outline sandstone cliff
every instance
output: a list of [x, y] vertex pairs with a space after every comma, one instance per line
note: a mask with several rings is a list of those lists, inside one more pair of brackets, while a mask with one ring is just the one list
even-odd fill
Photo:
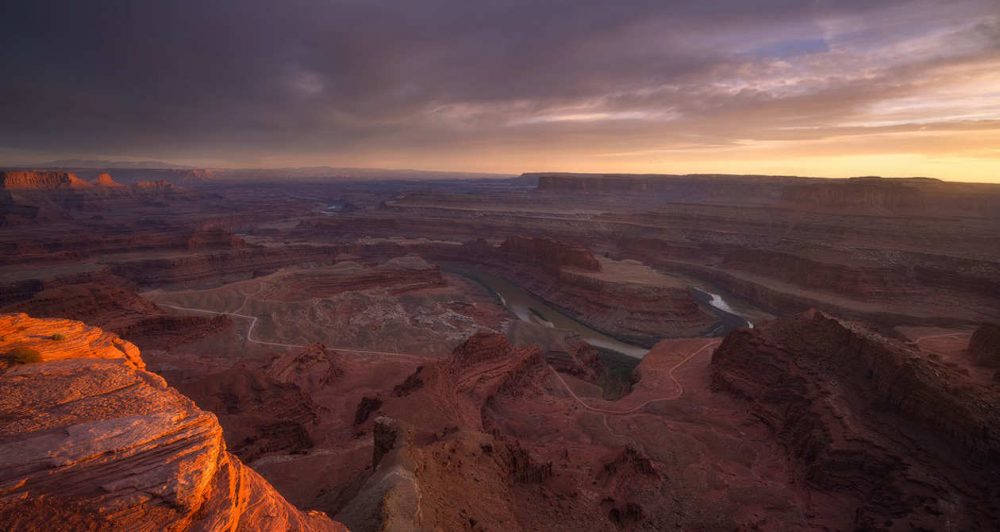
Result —
[[597, 271], [602, 270], [600, 264], [590, 251], [582, 246], [563, 243], [547, 238], [530, 238], [519, 236], [507, 238], [500, 246], [498, 251], [518, 257], [528, 264], [539, 267], [552, 273], [557, 273], [564, 268], [577, 268], [590, 271]]
[[621, 197], [627, 204], [651, 206], [664, 201], [679, 204], [771, 205], [789, 209], [816, 212], [869, 215], [894, 214], [920, 215], [963, 214], [971, 213], [996, 218], [995, 204], [1000, 197], [1000, 189], [991, 185], [945, 182], [928, 178], [887, 179], [871, 176], [842, 179], [827, 179], [787, 176], [731, 175], [584, 174], [545, 173], [524, 175], [538, 178], [537, 191], [547, 195], [561, 194], [574, 196], [577, 200], [598, 196], [609, 198]]
[[81, 179], [74, 173], [51, 171], [9, 171], [0, 173], [0, 187], [9, 190], [49, 190], [82, 189], [91, 188], [91, 184]]
[[1000, 197], [995, 186], [967, 183], [950, 183], [928, 178], [887, 179], [876, 177], [858, 177], [849, 179], [825, 180], [803, 180], [783, 189], [779, 204], [792, 209], [835, 213], [868, 215], [891, 214], [924, 215], [967, 215], [971, 213], [996, 218], [996, 202]]
[[528, 394], [550, 376], [539, 351], [532, 348], [513, 348], [504, 336], [479, 332], [455, 349], [451, 358], [422, 367], [400, 387], [401, 392], [375, 407], [383, 414], [365, 423], [372, 426], [374, 444], [371, 473], [352, 500], [337, 514], [337, 518], [359, 530], [481, 530], [492, 529], [515, 530], [524, 528], [518, 515], [522, 510], [516, 491], [519, 486], [543, 484], [552, 477], [552, 464], [539, 460], [516, 441], [491, 428], [491, 403], [500, 398]]
[[587, 174], [543, 173], [545, 174], [525, 174], [538, 177], [538, 192], [554, 194], [621, 196], [634, 203], [648, 204], [666, 201], [679, 202], [722, 202], [742, 204], [767, 202], [778, 196], [783, 185], [803, 179], [783, 176], [695, 175], [619, 174]]
[[158, 376], [145, 370], [138, 348], [114, 335], [78, 322], [58, 319], [34, 319], [25, 314], [0, 315], [0, 353], [19, 347], [33, 349], [40, 353], [40, 362], [0, 367], [0, 488], [0, 525], [8, 530], [346, 530], [320, 512], [302, 512], [290, 504], [262, 478], [227, 452], [216, 416], [202, 410]]
[[104, 172], [99, 174], [94, 183], [95, 185], [100, 187], [117, 188], [121, 188], [124, 186], [116, 181], [114, 179], [109, 173]]
[[856, 527], [910, 527], [934, 529], [945, 519], [961, 529], [983, 529], [1000, 506], [1000, 493], [990, 479], [995, 477], [1000, 459], [1000, 417], [994, 407], [1000, 399], [997, 389], [972, 383], [959, 371], [922, 354], [911, 347], [815, 311], [800, 316], [766, 323], [756, 329], [732, 332], [713, 355], [713, 386], [749, 401], [752, 416], [770, 428], [782, 441], [791, 457], [800, 465], [804, 482], [815, 488], [857, 498]]
[[231, 325], [231, 318], [224, 316], [181, 316], [171, 315], [138, 294], [132, 284], [121, 278], [102, 272], [96, 272], [43, 280], [32, 280], [4, 285], [0, 283], [0, 312], [23, 312], [38, 318], [55, 317], [86, 321], [107, 331], [116, 333], [146, 348], [159, 347], [167, 343], [175, 344], [198, 337]]
[[270, 273], [284, 266], [307, 263], [324, 264], [334, 262], [330, 250], [316, 246], [249, 247], [221, 250], [208, 253], [176, 255], [164, 258], [140, 258], [129, 261], [115, 263], [109, 266], [113, 272], [140, 285], [154, 285], [189, 284], [200, 283], [226, 276], [230, 278], [251, 277], [265, 272]]

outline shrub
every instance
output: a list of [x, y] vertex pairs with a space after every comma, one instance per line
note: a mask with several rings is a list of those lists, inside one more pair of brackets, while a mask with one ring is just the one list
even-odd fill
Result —
[[66, 339], [65, 335], [58, 333], [54, 333], [56, 334], [51, 335], [51, 339], [55, 341], [60, 341]]
[[21, 364], [36, 363], [41, 361], [41, 355], [37, 350], [24, 347], [17, 347], [7, 352], [5, 357], [9, 364]]

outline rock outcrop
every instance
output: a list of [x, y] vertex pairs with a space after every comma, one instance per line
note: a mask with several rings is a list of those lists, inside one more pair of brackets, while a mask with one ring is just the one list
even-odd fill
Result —
[[520, 486], [541, 484], [552, 477], [552, 463], [539, 463], [515, 442], [510, 442], [490, 434], [456, 428], [433, 436], [431, 441], [419, 437], [412, 425], [396, 418], [380, 417], [374, 421], [373, 472], [353, 499], [336, 517], [359, 530], [488, 530], [494, 527], [505, 530], [515, 530], [523, 528], [514, 491]]
[[519, 258], [522, 262], [532, 266], [536, 266], [549, 272], [557, 274], [564, 268], [577, 268], [590, 271], [601, 271], [601, 265], [590, 251], [583, 246], [568, 244], [545, 238], [532, 238], [516, 236], [507, 239], [500, 245], [499, 251]]
[[481, 430], [489, 421], [483, 417], [483, 409], [492, 401], [504, 396], [529, 393], [533, 385], [548, 375], [545, 362], [540, 350], [532, 347], [513, 348], [504, 336], [493, 333], [478, 333], [456, 348], [442, 375], [444, 382], [439, 382], [439, 386], [445, 386], [464, 396], [456, 411], [463, 425]]
[[266, 372], [252, 365], [239, 364], [224, 371], [208, 374], [199, 379], [177, 383], [178, 388], [207, 410], [219, 413], [230, 450], [244, 461], [251, 462], [263, 456], [274, 453], [300, 453], [312, 448], [314, 444], [310, 431], [317, 420], [320, 409], [305, 392], [292, 382], [280, 382]]
[[799, 178], [774, 176], [705, 175], [608, 174], [543, 173], [539, 174], [525, 174], [537, 176], [538, 182], [537, 190], [544, 193], [596, 196], [618, 196], [627, 198], [628, 202], [673, 201], [683, 202], [714, 200], [740, 203], [753, 202], [762, 202], [773, 196], [780, 187]]
[[[513, 491], [517, 486], [542, 484], [553, 476], [552, 464], [538, 459], [514, 439], [505, 437], [490, 428], [493, 401], [532, 393], [532, 388], [550, 376], [539, 350], [532, 348], [514, 348], [502, 335], [478, 332], [456, 348], [449, 359], [423, 366], [407, 379], [408, 385], [396, 388], [402, 390], [381, 399], [365, 397], [359, 405], [355, 424], [371, 423], [374, 442], [373, 471], [352, 501], [336, 517], [354, 528], [383, 530], [437, 528], [448, 530], [477, 529], [477, 524], [516, 529], [518, 508]], [[380, 414], [372, 421], [364, 421], [377, 410]]]
[[964, 212], [988, 213], [998, 197], [996, 188], [968, 183], [951, 183], [929, 178], [888, 179], [872, 176], [837, 179], [822, 179], [792, 176], [738, 175], [671, 175], [542, 173], [529, 175], [538, 179], [537, 191], [550, 195], [572, 195], [575, 199], [604, 196], [604, 201], [620, 198], [629, 204], [648, 206], [665, 201], [675, 203], [714, 203], [740, 206], [753, 205], [772, 205], [790, 209], [817, 212], [869, 215], [896, 214], [954, 214]]
[[40, 362], [13, 365], [0, 369], [0, 486], [0, 523], [8, 530], [347, 530], [322, 513], [299, 511], [278, 494], [270, 484], [226, 451], [221, 428], [214, 415], [202, 410], [158, 376], [145, 370], [138, 348], [113, 334], [74, 321], [32, 318], [24, 314], [0, 315], [0, 353], [19, 347], [33, 349], [40, 353]]
[[592, 345], [576, 339], [567, 341], [567, 351], [555, 351], [551, 350], [545, 353], [545, 357], [548, 364], [559, 372], [569, 374], [592, 383], [596, 382], [605, 369], [600, 359], [598, 351]]
[[327, 297], [350, 291], [359, 291], [371, 289], [385, 289], [391, 294], [399, 294], [414, 290], [444, 286], [445, 282], [438, 267], [429, 263], [420, 257], [410, 255], [390, 259], [373, 267], [366, 267], [352, 261], [341, 262], [331, 269], [301, 272], [292, 279], [284, 297], [291, 299], [311, 297]]
[[452, 357], [452, 363], [459, 369], [490, 360], [503, 358], [508, 356], [513, 348], [505, 336], [498, 334], [486, 332], [478, 332], [453, 350]]
[[791, 456], [800, 465], [804, 482], [817, 489], [851, 496], [857, 500], [856, 527], [872, 526], [934, 528], [946, 519], [960, 529], [982, 529], [1000, 506], [1000, 492], [993, 481], [1000, 465], [1000, 416], [995, 407], [1000, 399], [997, 389], [971, 383], [959, 370], [926, 357], [902, 343], [878, 335], [859, 326], [813, 311], [797, 317], [769, 322], [757, 328], [730, 333], [712, 357], [714, 387], [749, 401], [753, 417], [767, 425], [781, 440]]
[[114, 263], [110, 268], [114, 273], [133, 281], [140, 285], [158, 285], [196, 283], [225, 276], [234, 277], [250, 277], [266, 272], [270, 273], [282, 267], [294, 264], [313, 263], [333, 263], [333, 258], [329, 250], [310, 246], [289, 246], [281, 248], [251, 247], [198, 254], [182, 255], [166, 258], [139, 258], [131, 261]]
[[794, 208], [805, 209], [821, 209], [831, 211], [848, 211], [860, 213], [901, 212], [924, 210], [927, 206], [927, 196], [921, 180], [890, 180], [871, 177], [823, 183], [818, 182], [796, 187], [790, 187], [783, 191], [782, 202]]
[[290, 351], [276, 358], [266, 369], [267, 374], [276, 381], [282, 383], [292, 383], [310, 395], [332, 385], [344, 373], [337, 352], [327, 349], [322, 343], [314, 343], [297, 350]]
[[1000, 325], [989, 323], [983, 323], [975, 332], [970, 340], [969, 351], [975, 361], [979, 364], [989, 366], [1000, 366]]
[[11, 190], [55, 190], [84, 189], [91, 188], [91, 184], [80, 178], [75, 173], [52, 171], [9, 171], [0, 173], [0, 188]]
[[58, 319], [35, 319], [24, 313], [0, 314], [0, 353], [16, 348], [32, 349], [39, 352], [43, 361], [55, 361], [71, 359], [104, 359], [123, 362], [127, 366], [140, 370], [145, 368], [139, 349], [134, 345], [113, 334], [77, 321]]
[[94, 183], [97, 187], [116, 188], [122, 188], [125, 186], [114, 180], [114, 178], [108, 173], [104, 172], [99, 174]]
[[123, 279], [104, 273], [95, 273], [70, 276], [60, 279], [36, 280], [8, 285], [0, 285], [0, 312], [23, 312], [38, 318], [55, 317], [86, 321], [107, 331], [113, 332], [145, 347], [158, 347], [168, 343], [176, 344], [197, 338], [231, 325], [232, 319], [226, 316], [184, 316], [170, 315], [153, 303], [141, 297], [130, 283]]

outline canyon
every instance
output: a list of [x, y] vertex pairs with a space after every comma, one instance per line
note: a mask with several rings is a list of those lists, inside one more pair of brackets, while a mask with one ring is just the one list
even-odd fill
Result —
[[1000, 186], [908, 179], [712, 175], [528, 174], [516, 177], [345, 174], [334, 179], [283, 173], [111, 168], [0, 171], [0, 524], [3, 529], [341, 530], [989, 530], [1000, 518], [1000, 210]]

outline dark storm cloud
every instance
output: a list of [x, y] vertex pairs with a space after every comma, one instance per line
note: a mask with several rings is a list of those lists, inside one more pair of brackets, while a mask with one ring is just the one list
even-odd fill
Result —
[[[458, 150], [487, 143], [514, 148], [544, 142], [556, 149], [628, 143], [638, 147], [689, 145], [717, 146], [780, 136], [780, 128], [823, 129], [919, 122], [919, 113], [905, 112], [906, 95], [939, 82], [941, 67], [973, 68], [996, 59], [999, 33], [996, 2], [736, 0], [711, 1], [467, 0], [112, 1], [5, 1], [0, 9], [0, 151], [29, 154], [96, 153], [253, 163], [265, 153], [282, 162], [323, 155], [332, 162], [348, 154], [398, 150], [423, 150], [446, 158]], [[903, 108], [886, 108], [876, 121], [868, 112], [889, 98], [901, 98]], [[963, 118], [956, 99], [937, 103], [947, 117]]]

